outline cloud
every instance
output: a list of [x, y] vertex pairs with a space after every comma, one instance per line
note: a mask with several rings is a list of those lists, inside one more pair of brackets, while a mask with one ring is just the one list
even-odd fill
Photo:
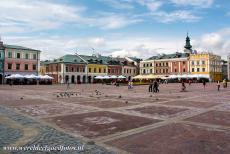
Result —
[[169, 12], [170, 13], [162, 11], [156, 12], [154, 12], [151, 14], [155, 20], [156, 19], [158, 22], [167, 23], [176, 22], [180, 21], [187, 22], [195, 22], [200, 20], [201, 18], [195, 15], [191, 12], [186, 10], [177, 10], [179, 11]]
[[97, 0], [104, 3], [110, 6], [111, 7], [118, 9], [133, 9], [134, 7], [130, 2], [132, 1], [128, 0], [124, 1], [126, 0]]
[[196, 49], [202, 51], [207, 51], [215, 53], [221, 55], [225, 57], [230, 53], [230, 28], [225, 28], [218, 31], [210, 33], [203, 34], [201, 37], [195, 40], [194, 41], [194, 46], [193, 44], [194, 49]]
[[102, 29], [116, 29], [125, 27], [129, 25], [135, 24], [143, 21], [141, 20], [143, 19], [138, 19], [132, 15], [127, 15], [112, 13], [104, 13], [104, 12], [99, 14], [100, 17], [96, 19], [96, 18], [92, 20], [95, 20], [94, 24], [91, 26], [97, 26], [101, 28]]
[[138, 3], [144, 6], [145, 6], [151, 11], [157, 11], [163, 4], [163, 2], [162, 1], [154, 0], [137, 0], [137, 4]]
[[179, 6], [192, 6], [196, 7], [205, 8], [211, 7], [214, 2], [214, 0], [169, 0], [174, 4], [175, 4]]

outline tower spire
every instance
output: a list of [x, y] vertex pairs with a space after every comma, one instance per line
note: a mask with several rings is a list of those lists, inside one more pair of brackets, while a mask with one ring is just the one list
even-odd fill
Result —
[[184, 49], [185, 47], [184, 52], [188, 53], [192, 53], [192, 47], [190, 41], [189, 35], [187, 31], [186, 43], [184, 47]]

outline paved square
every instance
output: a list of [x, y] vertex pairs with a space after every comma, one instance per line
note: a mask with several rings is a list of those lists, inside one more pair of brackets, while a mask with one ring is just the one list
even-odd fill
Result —
[[211, 107], [217, 105], [218, 105], [218, 103], [206, 102], [199, 101], [193, 100], [194, 101], [186, 100], [179, 100], [175, 101], [172, 101], [164, 103], [166, 105], [181, 106], [190, 107], [205, 108]]
[[[187, 87], [187, 92], [180, 92], [181, 85], [176, 83], [160, 84], [160, 93], [148, 93], [148, 85], [142, 86], [136, 86], [132, 89], [128, 90], [126, 86], [115, 87], [111, 85], [91, 84], [77, 84], [71, 85], [68, 91], [66, 85], [41, 85], [22, 86], [24, 85], [10, 86], [6, 85], [0, 86], [0, 131], [1, 129], [0, 138], [5, 139], [4, 143], [0, 141], [0, 146], [15, 144], [20, 147], [23, 139], [24, 146], [33, 143], [44, 144], [79, 143], [79, 136], [87, 146], [89, 140], [93, 140], [96, 144], [89, 153], [93, 151], [100, 153], [107, 153], [111, 152], [118, 153], [151, 153], [156, 154], [163, 153], [204, 154], [217, 153], [224, 154], [230, 152], [229, 146], [230, 120], [230, 88], [222, 89], [218, 92], [216, 88], [216, 83], [209, 83], [204, 91], [202, 84], [197, 83]], [[76, 91], [79, 95], [60, 96], [56, 97], [58, 93], [71, 93]], [[68, 135], [73, 137], [71, 138], [62, 136]], [[96, 145], [103, 145], [102, 149]], [[63, 134], [56, 133], [60, 130]], [[13, 137], [8, 136], [13, 133]], [[89, 142], [92, 146], [93, 143]]]
[[213, 124], [226, 126], [229, 127], [230, 127], [230, 112], [220, 111], [209, 111], [211, 112], [204, 113], [191, 118], [185, 120], [191, 121], [203, 123]]
[[127, 130], [135, 128], [154, 123], [159, 122], [159, 120], [156, 120], [138, 117], [109, 112], [94, 112], [90, 113], [80, 114], [74, 115], [64, 116], [47, 119], [47, 121], [52, 122], [61, 127], [76, 133], [77, 132], [86, 137], [93, 138], [100, 136], [103, 136], [111, 134], [118, 132]]
[[145, 107], [139, 108], [129, 109], [129, 110], [138, 112], [146, 114], [148, 114], [161, 117], [169, 117], [175, 115], [177, 113], [182, 112], [188, 110], [186, 109], [177, 108], [173, 108], [158, 106], [147, 106]]
[[175, 154], [179, 153], [194, 154], [228, 154], [230, 150], [230, 132], [225, 131], [211, 130], [206, 128], [189, 125], [181, 124], [173, 124], [161, 127], [152, 130], [129, 136], [115, 140], [105, 143], [125, 150], [131, 153], [138, 154], [142, 153], [151, 154]]

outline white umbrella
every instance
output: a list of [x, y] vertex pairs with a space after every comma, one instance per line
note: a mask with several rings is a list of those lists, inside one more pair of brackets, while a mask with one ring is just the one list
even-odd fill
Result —
[[108, 76], [104, 76], [103, 79], [110, 79], [110, 77]]
[[25, 75], [25, 78], [30, 79], [35, 79], [39, 78], [39, 77], [33, 74], [29, 75]]
[[120, 79], [125, 79], [126, 77], [122, 75], [121, 75], [116, 78]]
[[13, 74], [5, 78], [8, 79], [18, 79], [23, 78], [25, 77], [19, 74]]
[[103, 79], [105, 77], [101, 76], [96, 76], [95, 79]]
[[54, 79], [54, 78], [47, 75], [42, 76], [41, 74], [39, 77], [38, 75], [38, 78], [43, 79]]
[[109, 77], [112, 79], [117, 79], [117, 76], [113, 75]]

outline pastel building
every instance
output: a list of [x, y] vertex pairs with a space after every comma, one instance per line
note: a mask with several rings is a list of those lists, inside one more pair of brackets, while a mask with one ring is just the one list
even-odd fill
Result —
[[200, 53], [190, 54], [190, 66], [191, 74], [201, 75], [205, 76], [204, 75], [211, 81], [221, 81], [222, 79], [222, 72], [221, 57], [212, 53], [206, 52], [202, 52]]
[[4, 71], [5, 75], [18, 74], [24, 75], [28, 74], [32, 74], [37, 75], [39, 70], [40, 64], [40, 53], [41, 51], [24, 47], [20, 46], [10, 45], [4, 45], [5, 49], [5, 56]]
[[189, 74], [189, 65], [188, 61], [189, 55], [188, 53], [181, 53], [177, 52], [173, 54], [164, 54], [156, 56], [150, 57], [147, 61], [151, 60], [154, 61], [154, 69], [153, 74], [158, 75], [166, 76], [171, 75], [178, 75]]
[[41, 65], [44, 65], [42, 72], [45, 71], [45, 74], [49, 74], [48, 75], [53, 77], [54, 78], [53, 82], [56, 83], [68, 83], [66, 82], [73, 83], [81, 82], [86, 83], [87, 81], [86, 65], [88, 65], [82, 59], [75, 55], [65, 55], [61, 57], [52, 61], [46, 61]]

